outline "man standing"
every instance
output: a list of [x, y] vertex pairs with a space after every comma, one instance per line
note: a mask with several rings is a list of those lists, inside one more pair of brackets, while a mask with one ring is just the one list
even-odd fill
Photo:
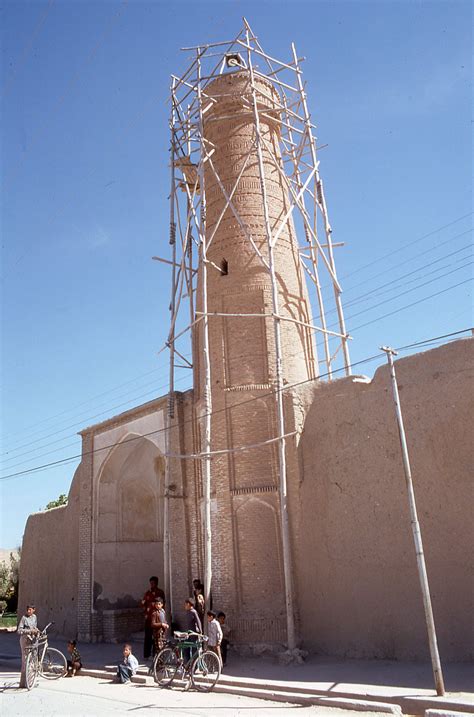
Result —
[[155, 601], [159, 598], [165, 603], [165, 596], [163, 591], [158, 586], [158, 576], [153, 576], [149, 578], [150, 588], [145, 594], [141, 602], [145, 615], [144, 657], [145, 661], [151, 657], [153, 641], [152, 614], [153, 614]]
[[35, 612], [35, 606], [31, 605], [27, 605], [26, 614], [22, 617], [18, 626], [17, 631], [20, 636], [20, 643], [22, 660], [20, 682], [19, 688], [26, 688], [26, 660], [28, 652], [28, 647], [31, 643], [33, 636], [37, 635], [39, 631], [37, 627], [37, 618]]

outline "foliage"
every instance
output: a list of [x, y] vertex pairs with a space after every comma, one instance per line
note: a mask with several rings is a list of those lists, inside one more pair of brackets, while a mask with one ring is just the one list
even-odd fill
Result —
[[50, 502], [46, 505], [46, 510], [50, 510], [50, 509], [65, 505], [67, 505], [68, 501], [68, 496], [65, 494], [60, 494], [58, 498], [57, 499]]
[[3, 614], [5, 611], [7, 607], [7, 602], [4, 600], [0, 600], [0, 616], [3, 616]]
[[0, 617], [0, 627], [16, 627], [17, 623], [17, 617], [16, 613], [7, 612], [7, 613], [2, 614], [4, 615]]
[[21, 554], [21, 548], [18, 548], [16, 553], [10, 553], [10, 573], [11, 593], [8, 602], [8, 609], [16, 613], [18, 602], [19, 577]]
[[20, 548], [16, 553], [10, 552], [10, 566], [4, 560], [0, 564], [0, 601], [6, 603], [5, 607], [7, 607], [10, 611], [15, 612], [17, 607], [18, 599], [19, 572], [20, 560]]
[[8, 594], [10, 586], [10, 568], [4, 560], [0, 564], [0, 599], [4, 599]]

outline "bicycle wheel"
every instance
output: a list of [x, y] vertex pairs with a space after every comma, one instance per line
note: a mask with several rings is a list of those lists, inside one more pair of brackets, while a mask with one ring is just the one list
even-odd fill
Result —
[[178, 659], [175, 651], [171, 648], [163, 648], [158, 654], [155, 659], [153, 668], [155, 681], [159, 687], [167, 687], [172, 683], [178, 668]]
[[37, 649], [32, 651], [27, 655], [26, 662], [26, 669], [25, 667], [26, 675], [25, 680], [26, 686], [28, 691], [32, 689], [35, 685], [37, 680], [39, 670], [38, 657]]
[[41, 665], [41, 675], [47, 679], [58, 679], [64, 676], [67, 671], [67, 662], [63, 653], [56, 649], [52, 648], [46, 648]]
[[217, 654], [209, 650], [202, 653], [194, 658], [191, 670], [191, 677], [193, 686], [200, 691], [207, 692], [211, 691], [219, 679], [221, 672], [221, 663]]

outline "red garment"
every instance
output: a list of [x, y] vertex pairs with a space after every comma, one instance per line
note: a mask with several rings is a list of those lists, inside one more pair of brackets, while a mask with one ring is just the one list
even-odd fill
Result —
[[148, 590], [145, 594], [142, 601], [142, 605], [144, 609], [145, 617], [145, 622], [147, 625], [151, 625], [152, 619], [152, 615], [154, 608], [154, 603], [156, 599], [161, 598], [164, 603], [165, 598], [164, 591], [158, 587], [153, 589]]

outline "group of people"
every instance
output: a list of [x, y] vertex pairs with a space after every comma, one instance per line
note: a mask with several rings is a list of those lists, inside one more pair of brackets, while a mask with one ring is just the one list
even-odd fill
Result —
[[[211, 609], [206, 611], [203, 583], [197, 578], [193, 582], [193, 596], [184, 600], [184, 614], [180, 622], [181, 630], [203, 634], [206, 619], [207, 621], [208, 648], [217, 653], [224, 667], [227, 660], [229, 629], [226, 623], [226, 615], [222, 612], [217, 613]], [[153, 575], [150, 579], [150, 588], [146, 592], [142, 600], [145, 616], [144, 660], [150, 660], [164, 645], [170, 626], [166, 620], [164, 591], [159, 587], [159, 579]]]
[[[218, 655], [223, 666], [226, 665], [229, 640], [229, 629], [226, 623], [226, 615], [222, 612], [217, 613], [211, 609], [206, 610], [203, 583], [196, 578], [193, 582], [193, 596], [184, 600], [184, 612], [179, 627], [183, 630], [203, 634], [205, 621], [207, 620], [208, 647]], [[149, 581], [151, 586], [145, 593], [141, 603], [145, 614], [144, 659], [149, 660], [164, 647], [170, 629], [165, 610], [165, 594], [159, 586], [158, 576], [152, 576]], [[34, 605], [28, 605], [25, 614], [21, 619], [18, 626], [22, 659], [20, 688], [26, 687], [26, 660], [29, 645], [39, 633], [37, 624], [36, 609]], [[127, 643], [123, 649], [123, 657], [117, 668], [117, 680], [126, 685], [138, 669], [139, 663], [132, 651], [131, 645]], [[75, 640], [70, 639], [67, 644], [68, 657], [67, 662], [67, 677], [73, 677], [82, 669], [82, 660]]]

